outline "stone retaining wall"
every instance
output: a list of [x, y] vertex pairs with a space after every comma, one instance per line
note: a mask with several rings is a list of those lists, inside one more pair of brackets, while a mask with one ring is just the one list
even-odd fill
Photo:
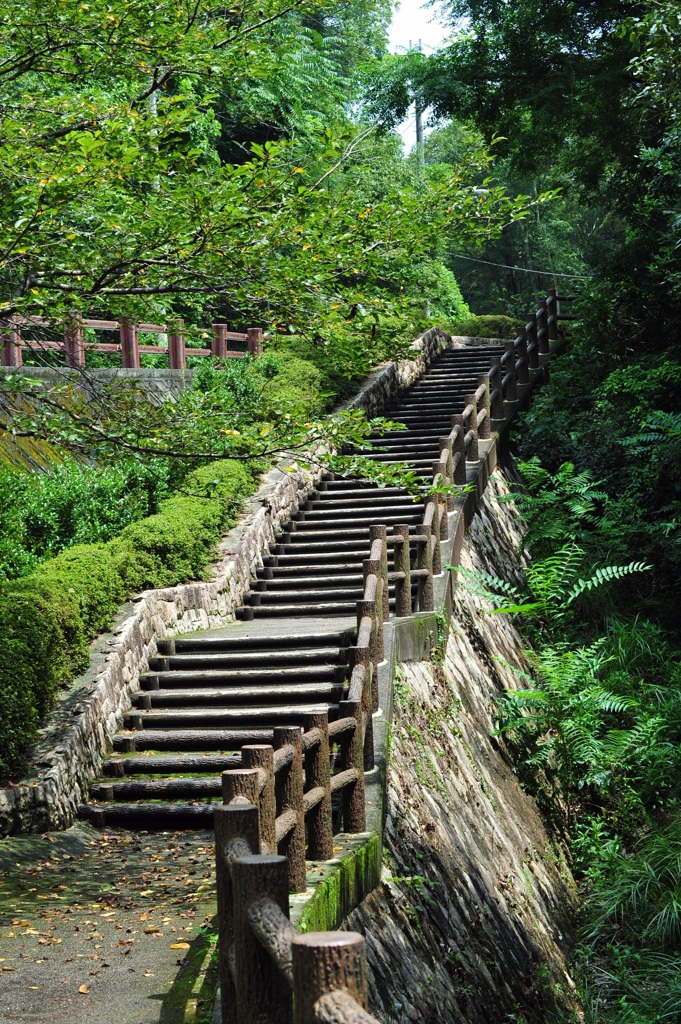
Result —
[[[68, 827], [76, 817], [78, 806], [85, 800], [89, 783], [101, 773], [102, 759], [121, 724], [122, 716], [131, 706], [131, 695], [139, 689], [138, 678], [156, 652], [156, 638], [229, 624], [279, 527], [289, 520], [307, 498], [322, 472], [274, 470], [267, 474], [258, 492], [250, 498], [239, 525], [226, 536], [218, 548], [220, 559], [215, 565], [212, 580], [142, 593], [118, 615], [112, 633], [101, 636], [93, 643], [90, 668], [63, 693], [34, 747], [30, 772], [23, 780], [0, 790], [0, 834]], [[363, 409], [369, 416], [380, 414], [392, 397], [418, 377], [439, 349], [447, 344], [449, 336], [435, 327], [413, 344], [414, 358], [391, 364], [373, 373], [348, 408]]]

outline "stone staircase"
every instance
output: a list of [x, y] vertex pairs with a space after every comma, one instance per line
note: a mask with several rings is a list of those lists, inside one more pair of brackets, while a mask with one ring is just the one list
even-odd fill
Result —
[[[350, 671], [348, 648], [355, 642], [356, 605], [363, 595], [363, 560], [369, 556], [371, 524], [407, 525], [414, 536], [423, 520], [424, 504], [400, 487], [380, 488], [362, 481], [325, 475], [311, 496], [275, 542], [237, 613], [238, 623], [207, 634], [160, 640], [148, 673], [140, 677], [140, 689], [115, 741], [113, 753], [103, 764], [103, 777], [91, 785], [88, 802], [80, 807], [80, 815], [99, 827], [124, 826], [141, 829], [212, 827], [213, 801], [221, 800], [220, 772], [242, 765], [237, 751], [245, 744], [270, 744], [275, 726], [304, 724], [305, 716], [324, 708], [333, 722], [346, 695]], [[432, 479], [433, 463], [440, 455], [439, 440], [451, 431], [453, 414], [463, 411], [466, 400], [503, 349], [488, 347], [448, 350], [440, 354], [425, 374], [383, 413], [408, 429], [390, 432], [375, 441], [385, 450], [369, 452], [373, 460], [408, 463], [423, 479]], [[391, 612], [395, 606], [394, 587], [389, 594]]]

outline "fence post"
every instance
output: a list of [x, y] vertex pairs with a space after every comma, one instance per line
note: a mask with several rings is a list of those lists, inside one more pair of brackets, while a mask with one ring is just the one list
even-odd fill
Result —
[[[555, 341], [559, 339], [558, 320], [558, 314], [557, 293], [557, 289], [549, 289], [547, 293], [547, 319], [548, 335], [549, 341]], [[546, 350], [549, 351], [548, 345]]]
[[419, 576], [418, 591], [418, 599], [419, 611], [432, 611], [434, 607], [433, 578], [432, 534], [423, 534], [424, 542], [419, 545], [419, 553], [417, 561], [417, 568], [426, 570], [425, 576]]
[[81, 368], [85, 367], [85, 356], [84, 339], [82, 321], [82, 317], [79, 313], [69, 322], [64, 331], [64, 342], [66, 365], [75, 368]]
[[178, 320], [175, 331], [168, 335], [168, 344], [169, 364], [171, 369], [184, 369], [186, 366], [186, 355], [184, 339], [182, 331], [184, 320]]
[[[453, 454], [453, 438], [449, 435], [439, 439], [440, 455], [440, 461], [443, 461], [443, 455], [446, 450], [446, 469], [444, 477], [444, 483], [449, 484], [454, 483]], [[455, 498], [454, 494], [446, 494], [443, 499], [446, 503], [448, 513], [453, 511], [455, 506]], [[448, 531], [448, 523], [446, 519], [447, 527]]]
[[528, 347], [528, 364], [531, 369], [536, 369], [539, 365], [539, 350], [537, 332], [538, 323], [537, 312], [533, 312], [527, 325]]
[[505, 349], [508, 357], [506, 362], [507, 368], [507, 382], [505, 398], [510, 401], [517, 401], [517, 379], [515, 363], [515, 347], [514, 342], [505, 342]]
[[460, 428], [453, 441], [453, 457], [456, 453], [460, 453], [460, 457], [454, 469], [453, 481], [460, 486], [466, 484], [467, 480], [465, 450], [464, 442], [465, 440], [465, 432], [463, 424], [463, 416], [460, 414], [456, 414], [451, 417], [453, 427], [457, 426]]
[[292, 1018], [291, 995], [287, 980], [275, 964], [270, 954], [257, 939], [249, 919], [249, 910], [259, 901], [268, 900], [278, 906], [285, 916], [289, 917], [288, 880], [287, 858], [275, 855], [242, 856], [234, 860], [232, 867], [234, 910], [235, 983], [238, 1024], [290, 1024]]
[[257, 769], [259, 779], [264, 773], [264, 785], [259, 789], [253, 802], [259, 805], [261, 838], [264, 846], [263, 852], [277, 853], [276, 836], [276, 806], [274, 765], [273, 758], [274, 750], [271, 745], [244, 745], [241, 749], [242, 766], [248, 769]]
[[256, 806], [240, 804], [231, 806], [217, 805], [214, 809], [214, 828], [215, 834], [218, 941], [218, 965], [221, 995], [221, 1012], [222, 1024], [239, 1024], [236, 1005], [236, 995], [232, 967], [232, 959], [234, 955], [234, 922], [233, 917], [234, 903], [230, 861], [232, 852], [245, 844], [241, 852], [247, 852], [246, 847], [253, 853], [259, 850], [258, 810]]
[[472, 413], [470, 417], [470, 430], [473, 434], [466, 457], [470, 461], [477, 461], [479, 457], [478, 438], [477, 413], [477, 401], [474, 393], [465, 397], [465, 407], [472, 406]]
[[223, 771], [221, 775], [221, 787], [223, 804], [228, 805], [237, 797], [242, 797], [250, 803], [257, 806], [259, 801], [259, 776], [256, 771], [242, 768]]
[[402, 544], [395, 546], [395, 570], [404, 573], [404, 580], [395, 580], [396, 616], [406, 616], [411, 614], [412, 610], [411, 581], [411, 563], [409, 524], [394, 525], [393, 534], [402, 538]]
[[0, 347], [2, 360], [1, 365], [7, 367], [16, 368], [21, 367], [23, 362], [22, 357], [20, 332], [15, 327], [11, 321], [0, 321]]
[[302, 752], [302, 732], [299, 726], [278, 726], [273, 729], [275, 750], [290, 744], [293, 748], [292, 762], [275, 777], [278, 800], [277, 804], [280, 814], [290, 810], [296, 814], [296, 823], [282, 842], [289, 866], [289, 881], [292, 892], [304, 892], [306, 887], [305, 846], [305, 827]]
[[481, 404], [486, 414], [481, 424], [478, 428], [478, 437], [487, 440], [491, 438], [491, 407], [490, 384], [489, 377], [486, 375], [479, 380], [479, 386], [484, 386], [484, 391]]
[[122, 320], [119, 327], [120, 339], [122, 354], [122, 368], [140, 368], [140, 358], [137, 326], [126, 321]]
[[358, 773], [357, 781], [342, 789], [343, 822], [345, 831], [349, 833], [363, 832], [366, 827], [366, 816], [363, 767], [363, 725], [362, 704], [358, 701], [340, 701], [339, 708], [339, 718], [354, 718], [356, 725], [352, 734], [341, 734], [339, 741], [341, 748], [341, 770], [356, 768]]
[[378, 697], [377, 674], [374, 675], [371, 657], [367, 655], [366, 649], [355, 646], [349, 649], [351, 671], [357, 665], [361, 665], [364, 669], [361, 699], [362, 712], [366, 715], [366, 729], [363, 744], [363, 758], [364, 770], [371, 770], [374, 766], [373, 725], [372, 712], [378, 709]]
[[494, 393], [494, 401], [492, 402], [490, 395], [491, 409], [491, 415], [496, 419], [504, 419], [503, 394], [503, 371], [500, 357], [496, 357], [493, 361], [493, 375], [495, 380]]
[[263, 349], [263, 331], [259, 328], [248, 328], [247, 332], [248, 340], [248, 350], [251, 355], [258, 355], [262, 353]]
[[315, 729], [319, 730], [321, 737], [319, 744], [305, 752], [305, 772], [307, 789], [324, 788], [325, 796], [308, 814], [308, 856], [314, 860], [327, 860], [333, 858], [333, 837], [330, 783], [330, 767], [328, 721], [328, 710], [307, 713], [304, 718], [306, 732]]
[[518, 382], [522, 384], [529, 384], [529, 369], [527, 353], [527, 335], [526, 328], [524, 325], [520, 330], [517, 340], [517, 347], [518, 359], [520, 364], [518, 372]]
[[[365, 939], [361, 934], [350, 932], [312, 932], [292, 938], [294, 1024], [316, 1024], [320, 1019], [325, 1021], [362, 1020], [356, 1017], [334, 1014], [332, 1009], [334, 994], [338, 993], [355, 1001], [363, 1010], [367, 1009], [368, 988], [367, 983]], [[317, 1003], [330, 1000], [329, 1012], [320, 1016]]]
[[227, 324], [215, 323], [212, 325], [213, 335], [211, 345], [212, 355], [216, 358], [226, 359], [228, 349], [227, 342]]
[[389, 618], [388, 570], [387, 541], [387, 527], [383, 524], [370, 525], [370, 545], [375, 539], [380, 539], [382, 543], [380, 565], [381, 575], [383, 579], [383, 603], [382, 612], [383, 622]]

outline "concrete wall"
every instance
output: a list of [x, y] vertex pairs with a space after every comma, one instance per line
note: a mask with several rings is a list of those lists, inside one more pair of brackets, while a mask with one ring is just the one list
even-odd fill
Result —
[[[509, 1020], [543, 1023], [555, 1012], [577, 1010], [576, 990], [567, 970], [575, 890], [559, 843], [546, 831], [533, 800], [522, 791], [515, 776], [512, 755], [501, 736], [495, 736], [498, 698], [505, 688], [522, 685], [522, 673], [532, 673], [521, 639], [508, 616], [486, 615], [483, 603], [458, 585], [454, 594], [452, 620], [424, 616], [419, 630], [411, 620], [395, 652], [403, 661], [396, 663], [387, 782], [382, 883], [343, 924], [367, 935], [371, 1010], [386, 1024], [484, 1023]], [[465, 535], [460, 564], [511, 579], [518, 573], [519, 521], [514, 507], [496, 500], [509, 489], [503, 470], [496, 467]]]

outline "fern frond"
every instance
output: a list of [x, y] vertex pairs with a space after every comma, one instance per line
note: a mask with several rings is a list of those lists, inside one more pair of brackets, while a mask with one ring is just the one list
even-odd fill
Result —
[[649, 571], [652, 567], [643, 562], [632, 562], [624, 566], [609, 566], [598, 569], [588, 580], [579, 579], [567, 595], [566, 603], [570, 604], [584, 593], [612, 581], [637, 572]]

